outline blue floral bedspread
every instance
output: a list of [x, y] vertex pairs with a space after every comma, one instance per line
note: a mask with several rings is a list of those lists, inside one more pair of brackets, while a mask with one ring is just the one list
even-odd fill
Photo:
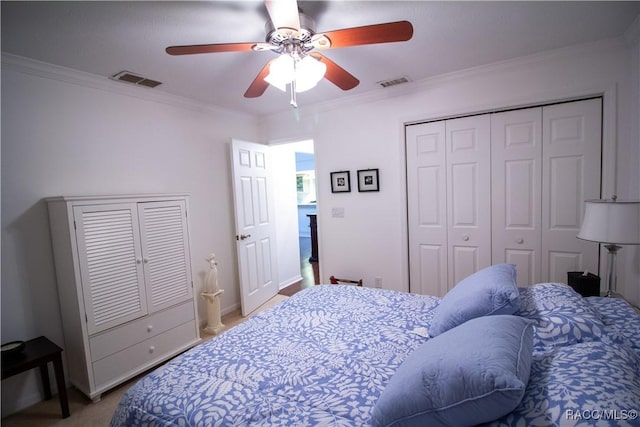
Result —
[[439, 302], [439, 298], [343, 285], [323, 285], [304, 290], [270, 310], [260, 313], [221, 335], [192, 349], [148, 375], [130, 389], [123, 398], [111, 422], [111, 426], [151, 425], [156, 426], [309, 426], [313, 425], [356, 426], [366, 425], [372, 408], [388, 381], [408, 354], [427, 339], [413, 331], [429, 325], [433, 310]]
[[[190, 350], [144, 377], [124, 395], [111, 421], [111, 426], [368, 426], [372, 409], [387, 383], [409, 353], [426, 341], [425, 334], [440, 298], [352, 286], [324, 285], [304, 290], [277, 306], [253, 317], [225, 333]], [[542, 284], [521, 289], [521, 316], [533, 319], [536, 323], [534, 359], [529, 384], [521, 404], [511, 413], [491, 424], [498, 426], [640, 425], [636, 413], [640, 408], [640, 317], [625, 301], [603, 298], [582, 298], [564, 284]]]

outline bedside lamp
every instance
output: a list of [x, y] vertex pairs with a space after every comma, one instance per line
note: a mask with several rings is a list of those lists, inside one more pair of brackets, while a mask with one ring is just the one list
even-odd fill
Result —
[[640, 245], [640, 201], [618, 201], [615, 196], [610, 200], [585, 200], [585, 212], [582, 226], [576, 238], [604, 244], [609, 252], [609, 261], [607, 278], [608, 286], [607, 297], [614, 296], [616, 289], [616, 254], [622, 245]]

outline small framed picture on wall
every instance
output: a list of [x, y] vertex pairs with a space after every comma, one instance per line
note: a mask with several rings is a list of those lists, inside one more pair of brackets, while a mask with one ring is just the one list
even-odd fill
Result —
[[331, 179], [331, 189], [332, 193], [351, 192], [350, 185], [350, 171], [338, 171], [330, 173]]
[[379, 191], [379, 178], [378, 169], [366, 169], [357, 171], [358, 179], [358, 192], [366, 192]]

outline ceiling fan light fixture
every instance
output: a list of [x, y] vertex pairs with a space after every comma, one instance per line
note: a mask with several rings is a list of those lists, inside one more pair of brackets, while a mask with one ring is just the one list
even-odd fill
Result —
[[310, 56], [306, 56], [297, 63], [297, 68], [295, 73], [296, 85], [296, 92], [303, 92], [315, 87], [324, 76], [326, 71], [326, 65], [323, 63]]
[[292, 82], [295, 76], [294, 71], [294, 59], [289, 55], [282, 55], [273, 61], [269, 67], [269, 74], [264, 79], [266, 82], [284, 92], [286, 92], [286, 85]]
[[310, 56], [306, 56], [302, 59], [295, 59], [291, 55], [283, 54], [270, 64], [269, 69], [269, 73], [264, 79], [266, 82], [282, 91], [286, 91], [286, 86], [295, 80], [295, 91], [299, 93], [314, 88], [323, 77], [326, 71], [326, 65]]

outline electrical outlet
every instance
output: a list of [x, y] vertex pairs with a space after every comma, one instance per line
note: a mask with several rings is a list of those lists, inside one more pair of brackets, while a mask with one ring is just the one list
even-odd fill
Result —
[[376, 288], [382, 288], [382, 278], [380, 277], [375, 277], [375, 283], [374, 281], [375, 287]]

